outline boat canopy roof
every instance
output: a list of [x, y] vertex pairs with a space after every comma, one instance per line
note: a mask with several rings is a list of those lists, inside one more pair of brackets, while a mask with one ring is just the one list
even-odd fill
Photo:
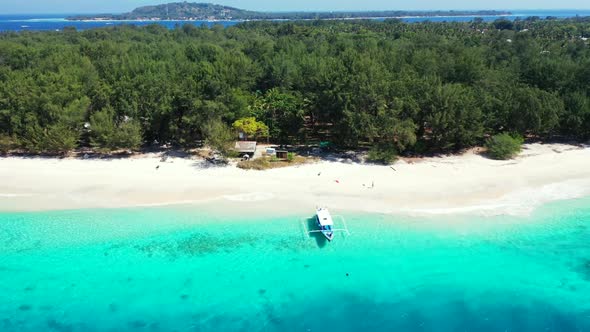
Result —
[[319, 222], [321, 226], [333, 226], [334, 224], [331, 216], [329, 212], [326, 208], [321, 208], [317, 209], [317, 217]]

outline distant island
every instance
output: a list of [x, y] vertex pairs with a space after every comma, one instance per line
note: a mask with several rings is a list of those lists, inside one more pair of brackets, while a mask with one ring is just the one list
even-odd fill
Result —
[[425, 17], [468, 16], [489, 16], [510, 15], [510, 12], [489, 10], [483, 11], [353, 11], [347, 12], [343, 11], [329, 12], [261, 12], [244, 10], [228, 6], [206, 3], [177, 2], [152, 6], [145, 6], [137, 8], [131, 12], [122, 14], [85, 15], [68, 17], [67, 19], [72, 21], [89, 20], [151, 20], [155, 21], [168, 20], [185, 20], [189, 21], [210, 20], [295, 20], [324, 19], [345, 19], [378, 18]]

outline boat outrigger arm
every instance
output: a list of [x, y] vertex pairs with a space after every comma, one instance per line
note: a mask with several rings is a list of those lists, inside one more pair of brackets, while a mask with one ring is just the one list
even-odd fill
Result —
[[344, 224], [345, 228], [339, 229], [334, 228], [334, 222], [327, 208], [318, 208], [316, 211], [316, 220], [319, 230], [309, 231], [309, 233], [322, 233], [329, 241], [333, 240], [335, 232], [345, 232], [350, 235], [347, 227], [343, 217], [339, 216], [342, 220]]

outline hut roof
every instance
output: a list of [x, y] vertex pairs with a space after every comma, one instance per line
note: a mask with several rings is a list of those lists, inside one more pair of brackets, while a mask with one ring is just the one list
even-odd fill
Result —
[[235, 145], [235, 150], [236, 150], [241, 153], [254, 153], [256, 150], [257, 142], [255, 141], [237, 141]]

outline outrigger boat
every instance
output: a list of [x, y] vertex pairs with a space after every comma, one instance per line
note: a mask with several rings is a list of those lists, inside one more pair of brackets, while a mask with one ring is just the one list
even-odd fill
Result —
[[334, 223], [332, 218], [327, 208], [317, 208], [316, 213], [316, 220], [322, 234], [326, 237], [328, 241], [332, 241], [334, 237]]

